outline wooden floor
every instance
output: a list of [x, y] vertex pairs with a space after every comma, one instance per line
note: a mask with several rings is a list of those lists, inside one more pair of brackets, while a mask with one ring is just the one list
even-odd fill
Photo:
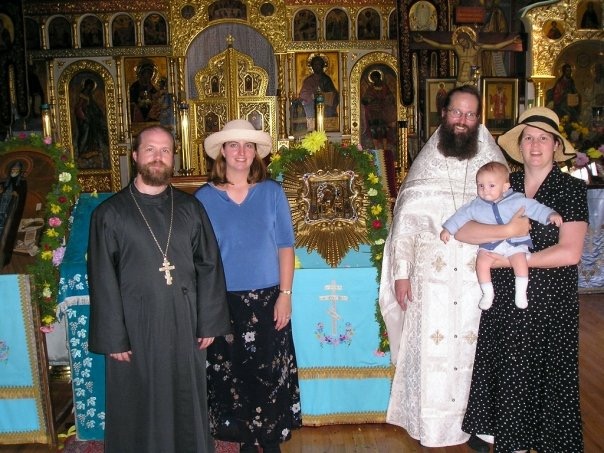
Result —
[[[464, 453], [472, 451], [466, 446], [462, 445], [443, 448], [423, 448], [402, 429], [390, 425], [374, 424], [364, 425], [335, 425], [319, 427], [304, 427], [294, 433], [291, 440], [283, 445], [283, 453], [405, 453], [410, 452], [451, 453]], [[582, 412], [584, 427], [585, 453], [604, 452], [604, 295], [600, 294], [591, 295], [581, 295], [580, 330], [580, 376]], [[47, 446], [41, 445], [18, 445], [16, 446], [0, 446], [0, 452], [38, 453], [55, 451]], [[69, 386], [62, 383], [55, 383], [54, 396], [55, 400], [64, 400], [69, 397]], [[61, 425], [59, 432], [65, 427]]]

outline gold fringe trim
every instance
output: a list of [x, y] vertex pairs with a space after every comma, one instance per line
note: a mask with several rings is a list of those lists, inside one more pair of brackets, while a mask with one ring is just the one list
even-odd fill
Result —
[[38, 397], [38, 393], [35, 388], [29, 387], [4, 387], [0, 389], [0, 399], [32, 399]]
[[302, 422], [303, 426], [319, 426], [333, 424], [351, 424], [374, 423], [386, 423], [386, 412], [357, 412], [355, 413], [338, 413], [322, 415], [312, 415], [302, 414]]
[[383, 378], [392, 379], [395, 369], [394, 365], [387, 367], [331, 367], [309, 368], [299, 368], [298, 371], [299, 378], [308, 380], [315, 379], [360, 379]]
[[52, 444], [52, 439], [48, 434], [44, 434], [44, 431], [23, 431], [25, 432], [20, 432], [0, 433], [0, 445], [5, 444], [27, 444], [31, 443], [46, 444]]

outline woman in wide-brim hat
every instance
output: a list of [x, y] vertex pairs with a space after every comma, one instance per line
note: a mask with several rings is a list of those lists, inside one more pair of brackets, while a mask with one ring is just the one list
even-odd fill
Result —
[[518, 162], [523, 162], [520, 139], [525, 128], [529, 126], [537, 128], [545, 132], [552, 134], [556, 143], [554, 150], [553, 160], [556, 162], [563, 162], [568, 160], [575, 156], [575, 151], [572, 144], [562, 135], [559, 129], [559, 119], [557, 114], [551, 109], [544, 107], [535, 107], [525, 111], [520, 115], [517, 125], [498, 138], [498, 143], [512, 159]]
[[[526, 110], [520, 117], [518, 124], [499, 138], [498, 142], [511, 158], [523, 164], [523, 169], [511, 174], [511, 188], [552, 208], [564, 218], [561, 227], [530, 221], [530, 234], [533, 244], [529, 265], [528, 309], [520, 310], [514, 305], [514, 276], [506, 260], [498, 262], [502, 268], [492, 270], [495, 299], [490, 311], [482, 311], [470, 395], [462, 429], [469, 433], [494, 435], [495, 452], [548, 451], [583, 451], [583, 444], [578, 383], [578, 265], [587, 228], [588, 215], [585, 182], [559, 170], [557, 163], [569, 159], [573, 153], [572, 145], [560, 134], [558, 115], [543, 106]], [[518, 217], [508, 225], [493, 226], [470, 224], [456, 235], [456, 239], [473, 243], [501, 240], [527, 232], [528, 220]]]
[[203, 204], [212, 223], [219, 245], [224, 266], [233, 335], [228, 338], [217, 338], [208, 351], [208, 381], [209, 415], [213, 435], [218, 439], [240, 443], [241, 452], [256, 452], [259, 444], [266, 453], [280, 451], [279, 443], [290, 439], [292, 430], [301, 427], [300, 400], [297, 367], [290, 320], [292, 309], [291, 303], [294, 265], [294, 236], [289, 206], [285, 193], [278, 183], [268, 178], [263, 158], [271, 152], [272, 140], [269, 134], [257, 130], [247, 120], [234, 120], [227, 123], [222, 130], [207, 137], [204, 144], [205, 151], [214, 161], [209, 182], [196, 192], [196, 196]]

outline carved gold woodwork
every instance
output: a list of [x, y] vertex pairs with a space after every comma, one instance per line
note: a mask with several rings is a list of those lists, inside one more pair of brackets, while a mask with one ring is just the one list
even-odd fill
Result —
[[[173, 51], [177, 55], [185, 55], [191, 43], [199, 33], [211, 25], [223, 23], [239, 23], [247, 25], [255, 29], [261, 34], [266, 37], [273, 47], [276, 53], [285, 52], [289, 35], [289, 21], [286, 15], [285, 3], [281, 0], [271, 1], [275, 9], [273, 14], [269, 16], [263, 16], [260, 12], [260, 7], [267, 1], [263, 0], [246, 0], [247, 20], [241, 20], [230, 18], [209, 21], [208, 7], [214, 2], [198, 0], [179, 0], [170, 2], [170, 17], [172, 44]], [[194, 14], [188, 19], [184, 18], [181, 12], [183, 8], [190, 5], [194, 8]]]
[[70, 150], [72, 157], [76, 160], [74, 146], [72, 142], [73, 133], [72, 128], [72, 113], [73, 107], [70, 103], [69, 94], [69, 84], [73, 77], [80, 72], [87, 71], [95, 73], [103, 80], [105, 87], [105, 98], [109, 143], [109, 155], [110, 169], [85, 169], [79, 170], [78, 180], [81, 185], [83, 191], [115, 192], [120, 189], [119, 159], [120, 151], [117, 140], [118, 134], [116, 107], [116, 89], [114, 79], [105, 66], [97, 62], [88, 60], [82, 60], [68, 65], [61, 74], [57, 84], [58, 88], [57, 93], [59, 120], [60, 126], [59, 130], [61, 142]]
[[193, 129], [192, 152], [198, 154], [196, 158], [202, 175], [206, 167], [203, 152], [203, 141], [210, 133], [218, 131], [230, 120], [239, 118], [248, 120], [257, 128], [269, 133], [273, 139], [273, 148], [276, 148], [277, 140], [277, 97], [265, 95], [268, 87], [268, 73], [262, 68], [254, 65], [253, 59], [249, 56], [234, 49], [229, 41], [226, 50], [210, 59], [207, 66], [195, 73], [194, 80], [200, 98], [191, 101], [192, 107]]
[[323, 257], [330, 266], [336, 267], [350, 249], [358, 250], [359, 245], [369, 243], [366, 227], [367, 210], [369, 203], [368, 197], [363, 188], [363, 182], [355, 167], [355, 162], [341, 153], [333, 146], [329, 146], [308, 157], [304, 161], [289, 162], [283, 169], [283, 186], [292, 211], [292, 219], [296, 236], [296, 247], [305, 247], [308, 251], [315, 250]]
[[[531, 31], [531, 41], [529, 45], [532, 51], [532, 59], [527, 76], [533, 81], [540, 84], [539, 94], [536, 92], [536, 105], [545, 105], [545, 92], [549, 85], [560, 75], [556, 73], [556, 63], [565, 50], [571, 45], [575, 45], [579, 42], [592, 41], [601, 45], [604, 41], [604, 30], [578, 28], [578, 10], [581, 0], [567, 0], [567, 1], [533, 7], [525, 12], [521, 19], [525, 25], [526, 29]], [[554, 20], [563, 26], [564, 34], [558, 39], [551, 39], [546, 36], [545, 30], [547, 22]]]
[[[361, 97], [360, 88], [362, 75], [367, 68], [373, 65], [381, 64], [389, 66], [398, 77], [398, 63], [395, 57], [389, 54], [382, 52], [372, 52], [360, 58], [353, 67], [350, 76], [350, 85], [351, 137], [352, 143], [357, 144], [361, 142], [361, 105], [360, 101]], [[403, 180], [408, 168], [407, 138], [406, 127], [403, 131], [399, 131], [398, 138], [397, 157], [397, 180], [399, 183]], [[397, 103], [397, 121], [406, 121], [413, 116], [414, 107], [410, 106], [406, 107], [400, 103], [400, 84], [397, 83], [396, 101]]]

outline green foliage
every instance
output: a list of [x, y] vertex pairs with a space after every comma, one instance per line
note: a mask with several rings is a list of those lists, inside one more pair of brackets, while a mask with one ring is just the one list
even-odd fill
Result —
[[28, 272], [33, 276], [32, 300], [39, 305], [41, 321], [44, 326], [48, 326], [56, 321], [56, 314], [59, 279], [59, 266], [62, 260], [69, 231], [71, 226], [70, 217], [72, 209], [79, 194], [80, 190], [77, 180], [77, 169], [69, 152], [59, 143], [53, 143], [50, 138], [43, 138], [36, 134], [21, 134], [4, 142], [0, 142], [0, 155], [15, 150], [30, 150], [40, 151], [50, 156], [55, 166], [55, 182], [46, 197], [44, 217], [45, 221], [40, 242], [40, 251], [36, 257], [35, 263], [28, 268]]

